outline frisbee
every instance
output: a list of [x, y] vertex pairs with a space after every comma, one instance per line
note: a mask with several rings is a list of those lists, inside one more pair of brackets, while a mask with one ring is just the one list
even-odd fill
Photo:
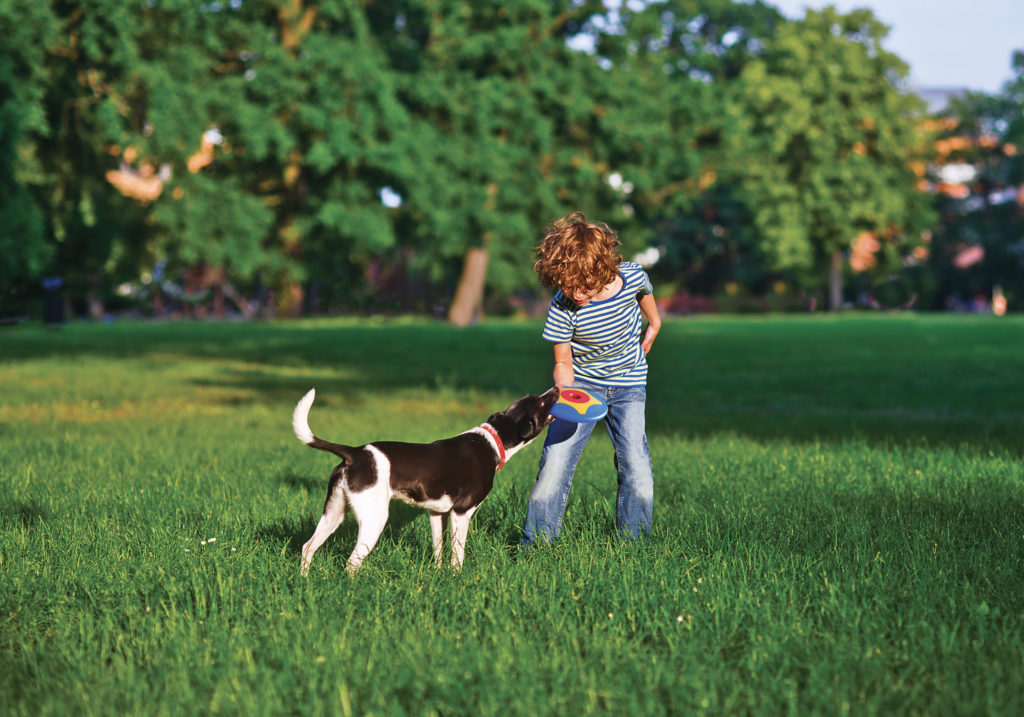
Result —
[[603, 401], [585, 390], [575, 387], [561, 388], [559, 399], [550, 411], [551, 415], [557, 419], [580, 423], [589, 423], [598, 421], [605, 417], [608, 411], [607, 406]]

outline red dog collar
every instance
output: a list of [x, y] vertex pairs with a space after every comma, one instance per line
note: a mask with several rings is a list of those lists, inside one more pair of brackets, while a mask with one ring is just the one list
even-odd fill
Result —
[[493, 427], [486, 423], [480, 427], [492, 437], [497, 448], [499, 462], [496, 470], [500, 470], [504, 465], [506, 461], [506, 453], [502, 441]]

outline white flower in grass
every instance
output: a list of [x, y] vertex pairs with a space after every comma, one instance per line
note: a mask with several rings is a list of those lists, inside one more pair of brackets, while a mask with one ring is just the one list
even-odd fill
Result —
[[681, 624], [684, 620], [683, 616], [682, 615], [678, 615], [676, 619], [678, 623], [679, 621]]
[[611, 619], [613, 619], [614, 616], [612, 612], [609, 612], [608, 614], [608, 618]]

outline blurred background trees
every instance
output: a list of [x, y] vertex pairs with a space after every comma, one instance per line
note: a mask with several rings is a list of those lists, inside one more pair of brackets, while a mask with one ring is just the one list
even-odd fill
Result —
[[764, 52], [741, 73], [729, 111], [733, 113], [734, 178], [751, 208], [764, 253], [773, 268], [828, 275], [829, 308], [843, 307], [842, 277], [854, 240], [866, 233], [897, 247], [914, 246], [932, 219], [911, 168], [929, 149], [913, 119], [921, 114], [923, 103], [898, 89], [908, 70], [901, 61], [881, 48], [887, 30], [865, 9], [842, 15], [829, 8], [822, 12], [808, 11], [805, 20], [784, 24], [765, 45]]
[[471, 322], [483, 312], [529, 311], [538, 299], [531, 253], [546, 223], [575, 209], [619, 228], [628, 255], [647, 263], [668, 309], [701, 308], [685, 297], [707, 297], [704, 306], [806, 307], [820, 296], [836, 307], [861, 299], [869, 305], [959, 308], [1000, 286], [1011, 303], [1024, 295], [1021, 158], [1024, 58], [1015, 58], [1015, 78], [998, 96], [968, 95], [936, 118], [905, 87], [906, 66], [883, 48], [886, 29], [868, 12], [817, 11], [790, 22], [765, 2], [675, 0], [607, 6], [599, 0], [558, 3], [549, 0], [360, 2], [356, 0], [54, 1], [0, 0], [0, 165], [5, 177], [0, 189], [0, 317], [35, 312], [44, 278], [59, 277], [73, 312], [97, 315], [118, 307], [151, 313], [279, 315], [343, 311], [416, 311]]

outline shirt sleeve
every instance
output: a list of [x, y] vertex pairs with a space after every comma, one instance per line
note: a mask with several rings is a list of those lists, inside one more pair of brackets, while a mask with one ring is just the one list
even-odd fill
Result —
[[630, 285], [634, 289], [637, 294], [647, 295], [653, 293], [653, 286], [645, 270], [638, 264], [631, 262], [624, 262], [622, 265], [622, 270]]
[[649, 295], [653, 293], [653, 286], [646, 272], [641, 269], [639, 273], [641, 285], [638, 291], [639, 294]]
[[574, 333], [572, 314], [563, 308], [553, 299], [549, 308], [545, 325], [542, 334], [542, 338], [553, 343], [565, 343], [571, 341]]

